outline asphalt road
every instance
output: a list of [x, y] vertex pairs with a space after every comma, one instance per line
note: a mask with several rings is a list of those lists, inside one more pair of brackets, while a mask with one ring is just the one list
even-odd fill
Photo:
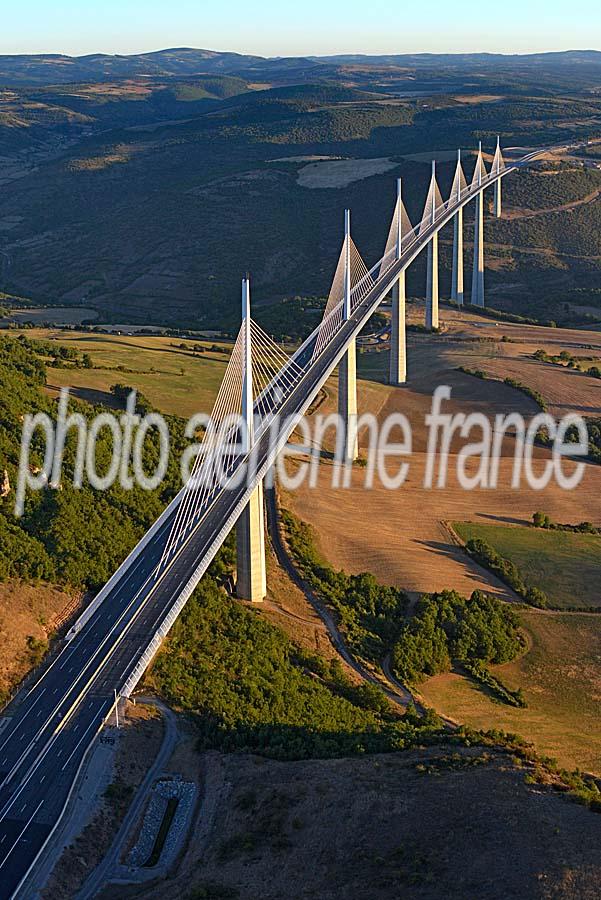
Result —
[[[174, 511], [128, 568], [120, 570], [112, 588], [80, 633], [67, 645], [24, 696], [19, 696], [6, 712], [12, 719], [0, 733], [0, 900], [13, 897], [59, 819], [85, 755], [114, 703], [114, 692], [122, 687], [194, 573], [198, 579], [208, 566], [260, 477], [264, 475], [294, 428], [294, 417], [304, 413], [342, 356], [350, 340], [357, 335], [401, 273], [426, 246], [435, 231], [452, 218], [458, 207], [453, 204], [383, 275], [334, 336], [326, 349], [311, 365], [279, 408], [280, 417], [273, 427], [278, 439], [274, 441], [271, 429], [258, 436], [255, 449], [258, 471], [253, 484], [221, 492], [158, 580], [152, 576], [161, 558]], [[493, 184], [496, 178], [488, 176], [479, 189]], [[476, 190], [462, 199], [462, 206], [475, 196]], [[312, 348], [308, 344], [303, 356], [307, 362]], [[539, 154], [528, 154], [527, 161]]]

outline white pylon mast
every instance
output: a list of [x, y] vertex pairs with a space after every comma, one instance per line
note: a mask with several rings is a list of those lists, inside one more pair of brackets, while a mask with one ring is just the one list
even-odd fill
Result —
[[[502, 188], [501, 179], [500, 177], [495, 181], [494, 192], [494, 211], [496, 218], [500, 218], [502, 213]], [[495, 174], [499, 175], [501, 170], [501, 161], [502, 157], [500, 145], [500, 136], [497, 136], [497, 144], [495, 156]]]
[[242, 389], [242, 406], [241, 413], [246, 425], [246, 432], [243, 436], [243, 453], [249, 452], [253, 443], [253, 408], [254, 402], [253, 391], [251, 336], [250, 299], [250, 284], [249, 277], [245, 276], [242, 281], [242, 312], [243, 338], [243, 366]]
[[350, 232], [350, 209], [345, 209], [345, 257], [344, 280], [343, 315], [345, 321], [351, 318], [351, 278], [350, 255], [350, 243], [351, 239]]
[[399, 176], [397, 180], [397, 207], [398, 225], [397, 230], [396, 253], [396, 260], [401, 259], [402, 245], [402, 180]]
[[[458, 303], [458, 305], [462, 305], [464, 300], [464, 280], [463, 257], [463, 208], [459, 207], [454, 217], [453, 257], [452, 266], [451, 299]], [[461, 150], [458, 148], [457, 165], [455, 179], [457, 184], [456, 193], [456, 199], [459, 204], [461, 199], [462, 181], [461, 158]]]

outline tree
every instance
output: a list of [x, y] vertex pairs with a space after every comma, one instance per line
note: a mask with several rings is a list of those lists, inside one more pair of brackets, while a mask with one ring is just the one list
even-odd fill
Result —
[[533, 526], [537, 528], [548, 528], [551, 523], [549, 516], [539, 510], [533, 514], [532, 518]]

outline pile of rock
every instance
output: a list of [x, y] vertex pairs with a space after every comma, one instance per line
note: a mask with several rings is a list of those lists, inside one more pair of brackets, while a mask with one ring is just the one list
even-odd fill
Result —
[[148, 803], [139, 835], [135, 845], [129, 853], [127, 861], [128, 865], [135, 867], [142, 867], [148, 862], [153, 850], [170, 800], [177, 799], [177, 806], [163, 846], [158, 864], [162, 866], [167, 865], [173, 860], [179, 849], [182, 840], [185, 835], [191, 819], [196, 793], [196, 785], [190, 782], [185, 782], [178, 778], [161, 780], [155, 783]]

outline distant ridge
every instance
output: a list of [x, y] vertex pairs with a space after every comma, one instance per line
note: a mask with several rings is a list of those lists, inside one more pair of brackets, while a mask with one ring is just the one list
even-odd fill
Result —
[[467, 63], [506, 63], [512, 65], [516, 63], [559, 62], [563, 60], [570, 63], [580, 60], [601, 65], [601, 51], [593, 50], [568, 50], [523, 54], [505, 54], [485, 52], [475, 53], [460, 53], [438, 54], [429, 53], [372, 55], [366, 54], [340, 54], [310, 58], [323, 62], [341, 64], [392, 65], [407, 65], [418, 66], [422, 64], [430, 66], [435, 61], [448, 65]]
[[351, 65], [426, 68], [439, 64], [459, 69], [480, 66], [502, 69], [509, 66], [580, 65], [601, 66], [601, 50], [574, 50], [558, 52], [507, 55], [488, 53], [438, 54], [425, 53], [372, 55], [342, 54], [329, 56], [279, 57], [270, 58], [227, 51], [218, 51], [199, 48], [180, 47], [128, 55], [99, 53], [76, 56], [49, 54], [0, 55], [0, 86], [28, 86], [90, 82], [139, 77], [189, 77], [202, 74], [225, 74], [258, 79], [281, 78], [303, 82], [317, 73], [323, 78], [342, 67]]

